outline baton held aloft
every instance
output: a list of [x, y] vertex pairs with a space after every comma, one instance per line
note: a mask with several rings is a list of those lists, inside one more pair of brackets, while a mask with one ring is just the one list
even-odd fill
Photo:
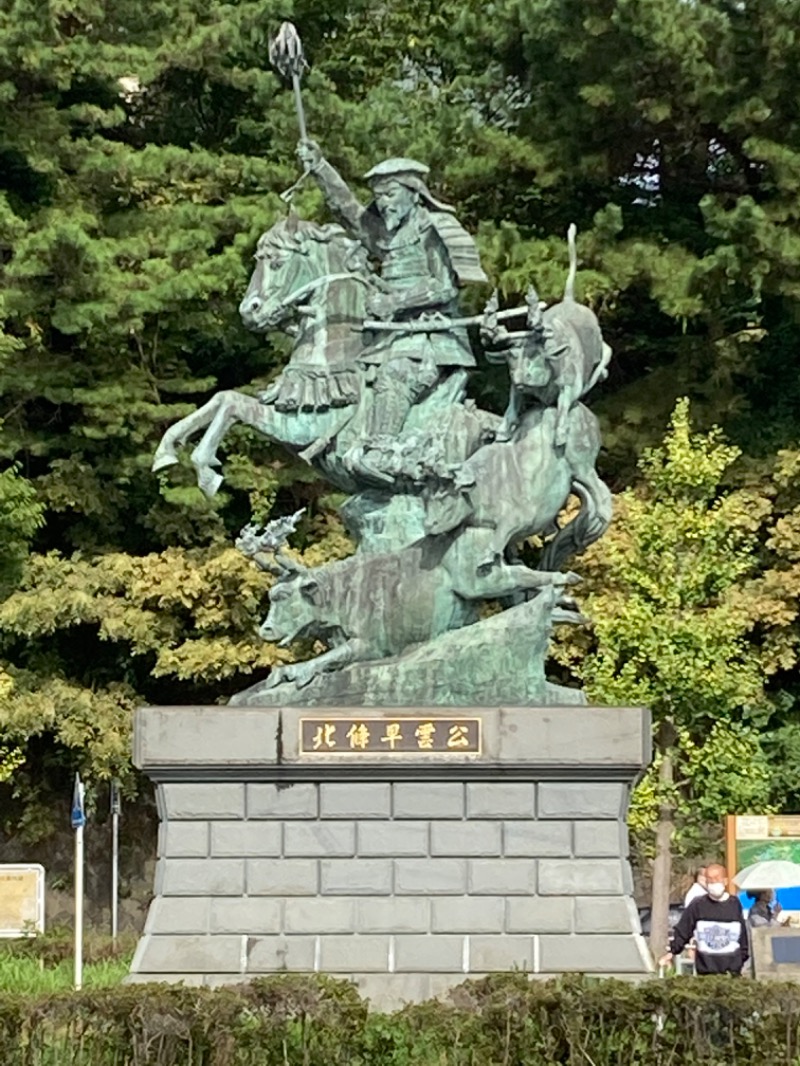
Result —
[[295, 103], [301, 140], [307, 140], [307, 134], [305, 116], [300, 89], [300, 81], [303, 73], [308, 67], [302, 47], [302, 42], [294, 25], [290, 22], [282, 22], [276, 37], [270, 42], [269, 55], [270, 62], [283, 78], [291, 80], [294, 93]]

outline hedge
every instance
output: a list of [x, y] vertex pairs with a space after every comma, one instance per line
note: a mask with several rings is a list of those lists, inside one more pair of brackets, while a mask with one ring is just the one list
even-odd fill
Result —
[[468, 983], [455, 990], [448, 1003], [429, 1002], [386, 1015], [372, 1012], [350, 984], [322, 977], [286, 976], [218, 990], [135, 984], [96, 992], [45, 997], [0, 996], [0, 1062], [5, 1066], [556, 1066], [693, 1066], [697, 1064], [787, 1066], [800, 1064], [800, 987], [787, 984], [763, 984], [745, 979], [676, 978], [633, 985], [612, 981], [575, 978], [548, 982], [529, 981], [524, 974], [504, 974]]

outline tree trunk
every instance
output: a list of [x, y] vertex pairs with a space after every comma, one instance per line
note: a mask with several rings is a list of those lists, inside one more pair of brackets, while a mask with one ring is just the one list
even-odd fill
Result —
[[658, 776], [660, 799], [658, 818], [656, 829], [652, 884], [650, 949], [656, 961], [668, 950], [669, 912], [672, 857], [671, 847], [674, 824], [674, 810], [673, 787], [674, 776], [673, 751], [676, 734], [672, 722], [667, 720], [660, 726], [657, 743], [662, 757]]

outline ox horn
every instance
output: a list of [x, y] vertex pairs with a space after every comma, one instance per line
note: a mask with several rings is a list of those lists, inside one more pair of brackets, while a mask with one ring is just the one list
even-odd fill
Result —
[[528, 290], [526, 296], [526, 302], [528, 311], [527, 318], [527, 324], [529, 329], [534, 331], [541, 332], [544, 327], [544, 323], [542, 313], [542, 307], [537, 290], [532, 284]]
[[268, 573], [278, 579], [285, 579], [295, 575], [301, 575], [307, 573], [307, 568], [290, 557], [284, 554], [281, 549], [276, 549], [271, 558], [261, 552], [251, 555], [259, 569]]
[[277, 578], [281, 577], [283, 575], [283, 571], [274, 560], [265, 559], [259, 556], [255, 556], [255, 562], [259, 568]]
[[274, 554], [275, 561], [280, 573], [285, 575], [296, 574], [304, 574], [308, 571], [307, 567], [285, 554], [282, 547], [279, 547]]

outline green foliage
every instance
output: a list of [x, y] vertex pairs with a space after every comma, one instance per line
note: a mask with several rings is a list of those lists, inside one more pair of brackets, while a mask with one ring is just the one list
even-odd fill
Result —
[[591, 697], [600, 702], [649, 705], [657, 717], [672, 716], [679, 725], [706, 730], [718, 719], [758, 704], [762, 697], [762, 676], [758, 656], [745, 640], [753, 624], [740, 595], [745, 578], [755, 567], [756, 536], [769, 502], [748, 490], [724, 491], [720, 482], [739, 451], [724, 444], [717, 429], [704, 436], [691, 434], [687, 401], [679, 402], [662, 447], [645, 451], [640, 463], [641, 483], [617, 496], [615, 520], [608, 535], [587, 553], [585, 565], [597, 590], [585, 601], [593, 619], [594, 649], [578, 669]]
[[[0, 733], [4, 746], [3, 772], [19, 798], [42, 790], [51, 770], [80, 768], [95, 779], [127, 773], [132, 709], [139, 702], [216, 701], [256, 679], [289, 654], [257, 641], [255, 633], [269, 583], [229, 547], [244, 522], [308, 506], [299, 541], [318, 561], [341, 554], [348, 545], [319, 487], [301, 466], [245, 430], [231, 434], [227, 444], [225, 490], [211, 506], [194, 486], [189, 469], [156, 479], [148, 469], [160, 433], [219, 387], [259, 388], [275, 375], [286, 348], [252, 337], [241, 327], [236, 308], [246, 285], [257, 235], [286, 210], [277, 194], [295, 178], [293, 99], [267, 66], [267, 38], [284, 11], [250, 3], [194, 5], [163, 0], [154, 5], [90, 3], [52, 11], [28, 0], [18, 0], [0, 16], [0, 383], [5, 421], [0, 456], [23, 465], [0, 474], [0, 593], [12, 593], [0, 607]], [[326, 47], [350, 16], [344, 4], [307, 18], [303, 37], [322, 67], [311, 75], [311, 118], [342, 107], [325, 69], [339, 69], [342, 49]], [[35, 554], [26, 562], [27, 543], [36, 531]], [[41, 744], [53, 749], [42, 765]]]
[[[0, 941], [0, 995], [19, 995], [34, 996], [71, 991], [74, 986], [74, 933], [71, 929], [54, 927], [45, 934]], [[128, 934], [120, 936], [116, 942], [109, 937], [90, 932], [84, 935], [83, 948], [83, 986], [91, 990], [119, 985], [129, 971], [136, 940]]]
[[669, 722], [677, 734], [666, 742], [677, 767], [666, 796], [658, 781], [663, 749], [636, 791], [630, 822], [646, 849], [664, 801], [677, 811], [677, 847], [690, 853], [699, 846], [698, 829], [726, 813], [768, 810], [774, 790], [773, 772], [752, 720], [769, 716], [762, 656], [750, 638], [759, 618], [753, 577], [757, 564], [757, 535], [770, 513], [770, 500], [749, 488], [727, 490], [722, 484], [741, 451], [727, 444], [716, 427], [706, 434], [693, 434], [687, 400], [678, 402], [662, 446], [642, 452], [639, 483], [617, 496], [615, 517], [608, 535], [585, 554], [583, 568], [592, 581], [585, 607], [593, 620], [592, 633], [575, 639], [562, 656], [586, 684], [589, 697], [599, 703], [640, 705], [651, 708], [656, 723]]
[[[679, 729], [676, 740], [681, 777], [670, 790], [670, 799], [679, 816], [673, 837], [674, 848], [679, 853], [691, 856], [702, 853], [708, 846], [707, 834], [709, 826], [718, 826], [722, 813], [770, 812], [774, 794], [783, 790], [776, 778], [776, 768], [758, 731], [739, 722], [717, 722], [702, 736], [693, 735], [688, 729]], [[648, 853], [665, 791], [659, 787], [659, 775], [663, 754], [659, 752], [634, 791], [627, 822], [642, 851]]]
[[19, 466], [15, 464], [0, 472], [0, 554], [0, 590], [7, 590], [19, 579], [23, 562], [27, 554], [30, 542], [43, 521], [43, 507], [37, 498], [33, 485], [20, 475]]
[[[736, 492], [703, 497], [704, 485], [732, 476], [721, 439], [703, 449], [674, 438], [686, 462], [704, 462], [700, 483], [657, 487], [660, 467], [678, 470], [668, 455], [642, 470], [651, 495], [621, 494], [616, 531], [586, 560], [587, 582], [599, 591], [605, 649], [587, 665], [586, 679], [603, 698], [694, 705], [692, 731], [742, 706], [760, 707], [765, 673], [773, 703], [771, 751], [783, 758], [794, 750], [800, 523], [792, 487], [800, 393], [795, 357], [800, 339], [800, 128], [795, 111], [799, 0], [733, 5], [724, 0], [624, 2], [523, 0], [378, 3], [338, 1], [293, 9], [312, 66], [303, 83], [309, 127], [344, 174], [357, 177], [384, 155], [414, 155], [432, 165], [432, 182], [478, 236], [491, 281], [514, 304], [532, 280], [549, 301], [561, 294], [567, 267], [564, 233], [571, 220], [579, 224], [579, 294], [599, 313], [616, 357], [597, 404], [604, 425], [604, 474], [618, 493], [636, 479], [639, 454], [655, 442], [678, 396], [690, 395], [699, 427], [718, 422], [741, 450], [746, 477]], [[276, 375], [286, 344], [247, 335], [236, 316], [257, 235], [285, 211], [278, 194], [296, 178], [294, 101], [267, 64], [267, 41], [286, 9], [273, 3], [168, 0], [60, 5], [14, 0], [0, 11], [0, 456], [0, 596], [0, 772], [24, 798], [77, 767], [100, 778], [126, 769], [132, 707], [138, 702], [216, 701], [260, 678], [286, 654], [253, 638], [269, 584], [228, 549], [244, 522], [308, 506], [297, 544], [314, 563], [348, 551], [325, 490], [301, 466], [244, 430], [226, 440], [224, 492], [209, 506], [186, 468], [155, 479], [148, 468], [162, 430], [221, 387], [256, 391]], [[502, 409], [506, 384], [484, 368], [474, 376], [477, 398]], [[624, 522], [637, 523], [647, 543], [638, 562], [623, 534]], [[320, 195], [305, 186], [296, 199], [301, 214], [321, 215]], [[575, 665], [588, 646], [579, 640], [561, 655]], [[800, 798], [787, 773], [773, 794]], [[662, 564], [675, 582], [646, 571]], [[768, 503], [776, 519], [765, 537]]]
[[9, 781], [15, 773], [25, 763], [25, 755], [20, 747], [3, 742], [0, 746], [0, 784]]
[[452, 1005], [434, 1002], [411, 1006], [391, 1015], [369, 1013], [352, 985], [317, 977], [276, 977], [238, 988], [218, 990], [142, 986], [46, 997], [0, 996], [0, 1049], [8, 1066], [49, 1066], [65, 1060], [77, 1066], [133, 1065], [145, 1061], [152, 1066], [438, 1066], [494, 1066], [507, 1063], [615, 1066], [624, 1060], [646, 1066], [675, 1061], [687, 1066], [710, 1066], [722, 1062], [758, 1062], [760, 1066], [776, 1066], [795, 1061], [800, 1049], [800, 997], [796, 985], [732, 981], [728, 978], [680, 979], [631, 985], [619, 982], [569, 979], [557, 982], [532, 982], [525, 974], [497, 975], [458, 987]]
[[[74, 963], [68, 954], [57, 962], [45, 966], [35, 957], [22, 955], [0, 947], [0, 994], [26, 995], [30, 996], [69, 992], [74, 986]], [[94, 962], [87, 961], [83, 970], [83, 986], [91, 990], [119, 985], [129, 971], [132, 953], [119, 953], [116, 957]]]
[[[0, 945], [0, 955], [4, 961], [12, 958], [35, 961], [44, 970], [74, 959], [74, 930], [66, 926], [51, 925], [46, 933], [5, 940]], [[91, 931], [84, 931], [83, 960], [88, 966], [131, 958], [138, 937], [127, 934], [120, 934], [115, 942], [110, 936]]]

